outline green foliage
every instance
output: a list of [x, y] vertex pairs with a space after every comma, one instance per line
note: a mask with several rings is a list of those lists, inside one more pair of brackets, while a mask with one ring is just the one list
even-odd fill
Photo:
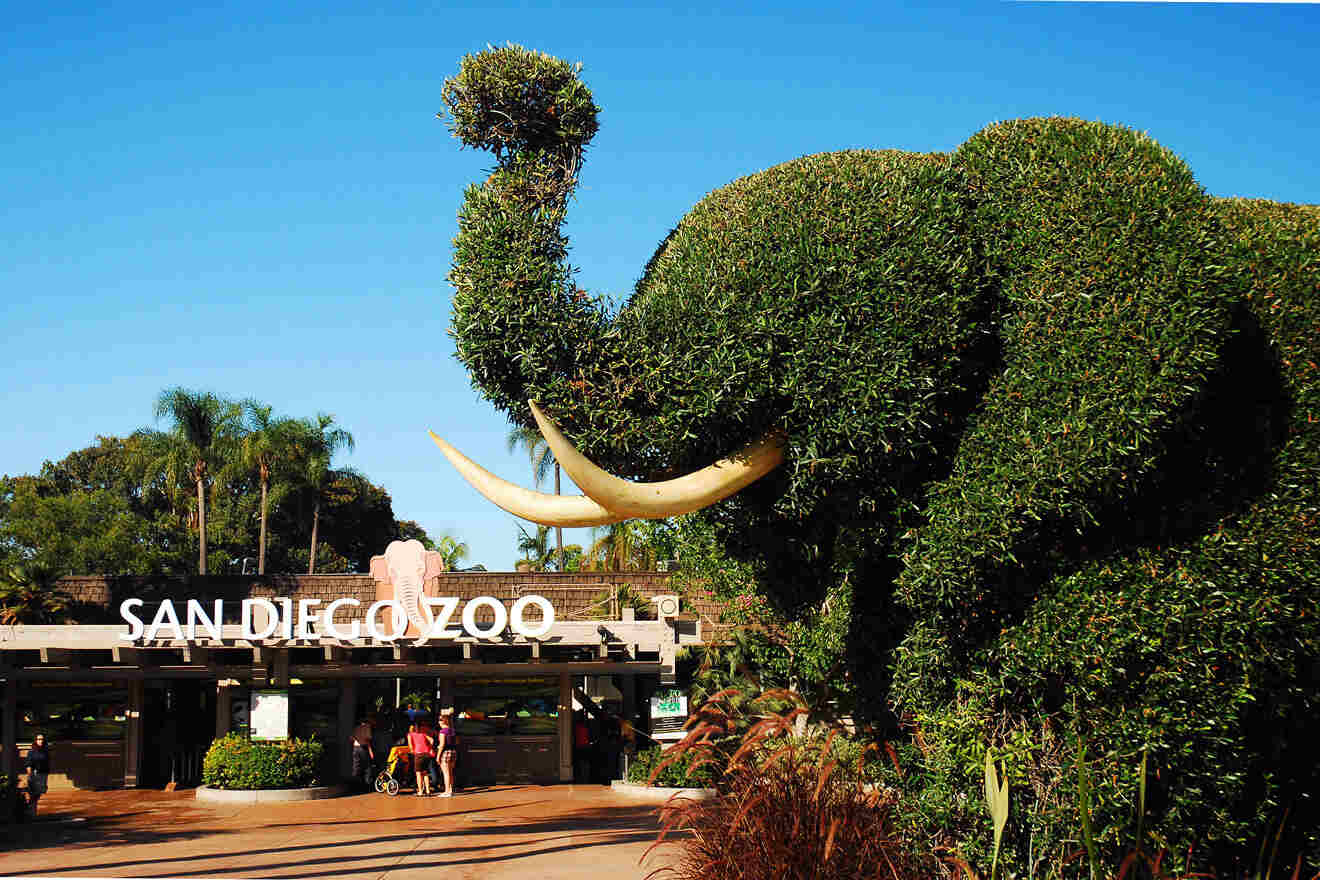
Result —
[[634, 571], [653, 570], [656, 560], [655, 548], [648, 540], [649, 528], [644, 520], [625, 520], [592, 529], [592, 543], [585, 553], [586, 566], [594, 570], [611, 571]]
[[467, 544], [450, 535], [446, 534], [441, 536], [432, 549], [434, 549], [442, 554], [446, 570], [451, 571], [456, 570], [467, 557], [470, 549]]
[[734, 567], [712, 592], [766, 599], [785, 621], [765, 637], [787, 660], [766, 655], [761, 677], [846, 684], [862, 718], [895, 741], [906, 799], [898, 808], [913, 831], [990, 864], [990, 826], [979, 804], [987, 742], [1003, 756], [1016, 799], [999, 854], [1007, 873], [1059, 870], [1078, 845], [1076, 754], [1087, 742], [1090, 815], [1100, 865], [1132, 841], [1138, 754], [1149, 755], [1145, 851], [1169, 850], [1178, 870], [1235, 869], [1286, 808], [1292, 818], [1280, 849], [1320, 863], [1320, 770], [1307, 750], [1320, 733], [1314, 677], [1320, 658], [1320, 309], [1320, 208], [1208, 198], [1181, 160], [1146, 136], [1118, 126], [1054, 117], [992, 124], [949, 156], [857, 151], [803, 157], [732, 182], [701, 200], [664, 240], [618, 314], [573, 287], [561, 227], [572, 179], [545, 147], [505, 150], [495, 175], [467, 192], [455, 248], [453, 334], [476, 387], [522, 425], [526, 399], [537, 399], [583, 452], [625, 477], [660, 480], [707, 464], [771, 428], [787, 433], [785, 466], [699, 517]]
[[511, 44], [463, 57], [458, 75], [445, 82], [442, 93], [454, 135], [467, 146], [491, 151], [503, 159], [515, 153], [530, 151], [575, 151], [579, 153], [594, 136], [598, 128], [596, 118], [598, 111], [589, 91], [577, 77], [582, 65], [573, 65], [545, 54]]
[[39, 563], [13, 564], [0, 577], [0, 623], [11, 625], [24, 623], [35, 624], [61, 623], [70, 605], [70, 597], [55, 587], [59, 576], [55, 570]]
[[637, 784], [643, 784], [658, 787], [711, 787], [717, 780], [719, 775], [715, 767], [709, 764], [693, 767], [694, 757], [685, 754], [660, 768], [666, 756], [661, 747], [657, 746], [639, 751], [628, 763], [628, 781]]
[[[167, 437], [153, 432], [140, 432], [128, 438], [98, 437], [96, 444], [44, 465], [40, 474], [0, 478], [0, 565], [33, 564], [58, 574], [179, 575], [196, 572], [198, 511], [193, 468], [186, 457], [179, 457]], [[330, 472], [319, 495], [317, 570], [324, 572], [366, 571], [370, 558], [395, 538], [427, 538], [419, 525], [395, 521], [389, 494], [358, 475]], [[207, 568], [214, 573], [237, 572], [240, 559], [258, 556], [261, 509], [261, 466], [251, 443], [248, 457], [207, 465]], [[315, 499], [295, 471], [294, 451], [284, 446], [279, 458], [269, 460], [267, 572], [306, 571]], [[231, 439], [239, 450], [246, 435], [236, 434]]]
[[255, 743], [240, 735], [231, 733], [214, 741], [203, 760], [203, 783], [216, 788], [253, 790], [309, 787], [318, 783], [316, 772], [323, 750], [322, 744], [315, 740], [292, 739], [281, 743]]
[[553, 566], [554, 550], [549, 540], [550, 526], [536, 525], [534, 535], [520, 524], [516, 524], [518, 532], [517, 551], [522, 554], [516, 563], [520, 568], [524, 566], [531, 571], [545, 571]]
[[655, 607], [649, 597], [634, 590], [631, 585], [624, 583], [601, 591], [592, 597], [588, 614], [591, 619], [617, 619], [623, 608], [631, 608], [635, 613], [637, 619], [655, 619]]

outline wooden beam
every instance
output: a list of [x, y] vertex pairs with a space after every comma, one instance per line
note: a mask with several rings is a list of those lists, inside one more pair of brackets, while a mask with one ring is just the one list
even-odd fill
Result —
[[392, 663], [348, 666], [298, 665], [290, 667], [290, 676], [306, 680], [313, 679], [424, 677], [452, 677], [458, 679], [469, 677], [501, 676], [554, 675], [558, 673], [600, 675], [659, 675], [663, 667], [655, 661], [640, 661], [626, 662], [590, 660], [549, 663], [535, 666], [526, 662], [510, 663], [483, 663], [479, 662], [439, 664], [417, 663]]
[[207, 665], [209, 658], [209, 648], [188, 644], [183, 647], [183, 657], [185, 664], [192, 665]]
[[603, 709], [596, 705], [593, 699], [589, 696], [577, 685], [573, 685], [572, 691], [577, 700], [581, 703], [586, 711], [598, 720], [605, 721], [612, 719], [614, 717]]

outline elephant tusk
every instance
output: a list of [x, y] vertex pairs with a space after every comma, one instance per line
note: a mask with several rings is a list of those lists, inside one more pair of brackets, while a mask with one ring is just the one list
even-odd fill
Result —
[[529, 401], [532, 413], [555, 459], [587, 496], [622, 518], [663, 518], [691, 512], [711, 505], [727, 498], [779, 466], [784, 460], [784, 435], [773, 431], [714, 464], [672, 480], [650, 483], [634, 483], [612, 475], [598, 467], [576, 450], [534, 402]]
[[564, 496], [537, 492], [520, 487], [496, 476], [469, 459], [433, 432], [428, 432], [432, 440], [465, 480], [495, 505], [516, 516], [543, 525], [569, 527], [586, 527], [612, 524], [627, 519], [626, 515], [617, 514], [603, 507], [591, 499], [580, 495]]

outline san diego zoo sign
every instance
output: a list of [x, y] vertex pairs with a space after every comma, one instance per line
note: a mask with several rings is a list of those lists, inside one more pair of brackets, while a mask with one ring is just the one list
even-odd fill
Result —
[[[325, 603], [319, 599], [278, 597], [241, 599], [240, 638], [247, 640], [278, 638], [285, 640], [330, 638], [347, 641], [368, 637], [377, 641], [394, 641], [406, 636], [411, 622], [420, 645], [431, 639], [454, 639], [465, 635], [475, 638], [499, 638], [508, 629], [527, 638], [538, 638], [548, 633], [556, 620], [552, 604], [540, 595], [522, 595], [507, 609], [502, 601], [492, 596], [478, 596], [465, 603], [457, 621], [453, 619], [461, 598], [422, 596], [416, 606], [423, 614], [411, 614], [400, 599], [381, 599], [369, 605], [364, 614], [345, 623], [335, 623], [335, 616], [342, 609], [361, 609], [363, 604], [358, 598], [344, 597]], [[196, 641], [199, 630], [211, 639], [221, 642], [225, 600], [214, 600], [210, 613], [198, 599], [187, 599], [181, 616], [172, 599], [162, 600], [149, 624], [136, 613], [146, 604], [139, 598], [128, 598], [120, 604], [120, 615], [130, 628], [118, 638], [127, 641], [152, 641], [162, 638]], [[542, 619], [529, 621], [525, 614], [530, 605], [540, 609]], [[487, 608], [494, 619], [479, 626], [477, 614]]]

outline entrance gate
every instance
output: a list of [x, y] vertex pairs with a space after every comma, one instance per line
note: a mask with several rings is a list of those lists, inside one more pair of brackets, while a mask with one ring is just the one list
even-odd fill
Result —
[[465, 784], [553, 782], [559, 779], [559, 736], [558, 715], [559, 687], [557, 677], [456, 678], [453, 685], [455, 724], [460, 740], [459, 778]]

